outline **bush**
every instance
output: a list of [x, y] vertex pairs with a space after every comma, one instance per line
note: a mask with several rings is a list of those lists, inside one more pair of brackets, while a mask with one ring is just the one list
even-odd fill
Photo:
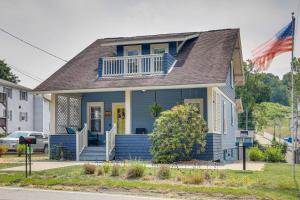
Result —
[[83, 165], [84, 173], [85, 174], [94, 174], [96, 170], [96, 166], [91, 164], [85, 164]]
[[110, 171], [111, 167], [108, 163], [104, 163], [106, 164], [103, 164], [103, 170], [105, 174], [108, 174]]
[[17, 150], [18, 157], [22, 156], [22, 154], [24, 154], [26, 150], [26, 145], [22, 144], [18, 144], [16, 147], [16, 152]]
[[285, 161], [285, 157], [280, 148], [272, 147], [273, 146], [269, 147], [268, 147], [265, 152], [265, 157], [266, 161], [271, 162], [283, 162]]
[[130, 165], [126, 173], [126, 177], [127, 179], [138, 178], [143, 177], [146, 167], [143, 165], [139, 163], [134, 163]]
[[253, 147], [248, 150], [249, 157], [251, 161], [263, 161], [265, 158], [264, 153], [257, 147]]
[[5, 145], [0, 145], [0, 157], [5, 154], [8, 150], [8, 147]]
[[99, 176], [104, 174], [104, 172], [103, 167], [102, 166], [98, 168], [96, 173], [98, 177]]
[[171, 176], [171, 171], [169, 167], [165, 166], [161, 166], [158, 171], [157, 173], [157, 177], [160, 179], [169, 179]]
[[287, 150], [287, 146], [288, 147], [286, 143], [284, 142], [278, 142], [273, 140], [271, 146], [277, 148], [279, 148], [281, 150], [282, 154], [286, 154]]
[[220, 171], [219, 175], [219, 179], [225, 179], [226, 177], [226, 173], [224, 171]]
[[112, 169], [111, 176], [119, 176], [120, 174], [120, 167], [121, 169], [120, 165], [115, 164], [115, 165], [112, 166]]
[[198, 172], [199, 173], [194, 173], [183, 176], [182, 179], [183, 183], [188, 184], [200, 184], [204, 182], [204, 178], [203, 174]]
[[208, 181], [210, 181], [212, 178], [211, 174], [207, 171], [205, 171], [204, 175], [204, 179]]
[[157, 163], [171, 163], [180, 160], [190, 160], [192, 157], [192, 150], [195, 145], [199, 147], [196, 153], [198, 154], [203, 151], [204, 151], [206, 142], [205, 140], [206, 124], [204, 120], [198, 107], [194, 105], [190, 104], [184, 104], [175, 106], [171, 110], [163, 111], [160, 115], [155, 121], [154, 125], [153, 134], [151, 135], [152, 147], [151, 151], [153, 156], [153, 161]]

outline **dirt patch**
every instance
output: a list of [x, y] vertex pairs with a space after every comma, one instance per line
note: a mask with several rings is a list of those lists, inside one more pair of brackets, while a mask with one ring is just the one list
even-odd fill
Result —
[[28, 186], [31, 188], [51, 189], [54, 190], [75, 191], [88, 192], [104, 193], [117, 194], [128, 195], [141, 196], [145, 197], [146, 196], [170, 198], [172, 198], [190, 200], [221, 200], [219, 199], [226, 200], [256, 200], [258, 199], [252, 196], [244, 196], [240, 197], [232, 195], [226, 195], [218, 193], [210, 194], [197, 192], [195, 193], [181, 192], [183, 191], [177, 192], [169, 190], [150, 190], [135, 188], [134, 189], [123, 187], [117, 187], [95, 186], [70, 186], [60, 185], [56, 185], [54, 186], [38, 186], [40, 187], [32, 186]]

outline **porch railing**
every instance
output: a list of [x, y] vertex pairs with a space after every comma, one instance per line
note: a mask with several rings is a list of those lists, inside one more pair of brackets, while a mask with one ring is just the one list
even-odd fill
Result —
[[85, 147], [87, 147], [88, 143], [88, 134], [87, 125], [85, 122], [83, 129], [80, 131], [76, 131], [76, 159], [78, 162], [80, 158], [80, 154], [81, 154]]
[[106, 57], [100, 58], [99, 62], [98, 73], [99, 77], [106, 77], [127, 76], [150, 75], [155, 75], [166, 74], [171, 67], [176, 61], [170, 54], [167, 53], [163, 54], [152, 54], [146, 55], [126, 56], [110, 57]]
[[110, 131], [106, 131], [106, 161], [109, 161], [109, 157], [115, 147], [115, 137], [117, 133], [117, 127], [115, 123]]

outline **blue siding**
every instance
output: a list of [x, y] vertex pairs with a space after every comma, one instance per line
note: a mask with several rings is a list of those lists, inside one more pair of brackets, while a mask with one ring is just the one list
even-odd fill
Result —
[[230, 65], [227, 75], [226, 82], [226, 86], [219, 87], [220, 90], [225, 94], [232, 100], [234, 101], [235, 99], [235, 90], [234, 86], [232, 89], [231, 84], [231, 67]]
[[176, 57], [177, 53], [177, 46], [176, 42], [169, 42], [169, 53], [174, 57]]
[[[56, 152], [55, 153], [56, 148], [55, 147], [56, 145], [65, 146], [70, 157], [69, 159], [74, 160], [76, 160], [76, 135], [69, 135], [65, 134], [67, 135], [49, 135], [50, 151], [50, 157], [52, 158]], [[68, 156], [67, 154], [66, 156]]]
[[117, 56], [124, 56], [124, 46], [120, 45], [118, 45], [117, 48]]
[[116, 146], [115, 159], [120, 160], [127, 160], [131, 159], [142, 160], [151, 160], [152, 156], [150, 152], [151, 144], [148, 135], [136, 135], [132, 134], [134, 135], [117, 135], [116, 138]]
[[[116, 135], [116, 149], [115, 160], [126, 160], [131, 159], [144, 160], [148, 160], [152, 159], [151, 150], [151, 141], [149, 135]], [[194, 152], [193, 159], [210, 160], [221, 160], [222, 154], [221, 148], [220, 142], [221, 144], [221, 138], [220, 134], [216, 134], [208, 133], [206, 136], [207, 144], [206, 142], [205, 152], [200, 154], [196, 154], [197, 147], [194, 148]]]
[[[140, 91], [134, 91], [132, 94], [132, 131], [135, 132], [136, 128], [146, 128], [148, 132], [151, 132], [153, 128], [154, 119], [151, 115], [150, 110], [151, 105], [155, 102], [155, 91], [148, 90], [144, 93]], [[157, 103], [163, 107], [163, 110], [167, 110], [170, 109], [177, 104], [184, 101], [184, 99], [195, 98], [203, 98], [204, 115], [205, 121], [207, 118], [207, 88], [198, 88], [196, 89], [183, 89], [157, 90], [156, 95]]]

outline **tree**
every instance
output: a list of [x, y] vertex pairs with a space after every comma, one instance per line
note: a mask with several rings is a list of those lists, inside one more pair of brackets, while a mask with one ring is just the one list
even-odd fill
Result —
[[18, 77], [14, 74], [11, 72], [11, 68], [3, 61], [5, 60], [0, 60], [0, 78], [14, 83], [18, 83], [19, 81]]
[[285, 106], [278, 103], [268, 102], [262, 102], [264, 103], [256, 104], [253, 110], [253, 114], [254, 122], [256, 130], [261, 130], [266, 127], [269, 126], [273, 126], [274, 128], [274, 140], [275, 138], [275, 130], [276, 126], [280, 126], [282, 122], [282, 120], [289, 116], [290, 112], [291, 112], [290, 107]]
[[169, 163], [174, 162], [180, 160], [191, 160], [193, 152], [193, 147], [198, 147], [196, 153], [198, 154], [204, 150], [206, 142], [205, 137], [206, 128], [206, 124], [204, 120], [198, 107], [194, 105], [190, 104], [181, 104], [176, 106], [175, 106], [170, 110], [165, 111], [161, 113], [159, 117], [155, 121], [153, 133], [151, 137], [152, 145], [152, 150], [153, 158], [154, 162], [163, 163]]
[[244, 70], [245, 76], [245, 85], [237, 87], [236, 89], [236, 93], [242, 100], [244, 111], [243, 113], [239, 114], [239, 127], [245, 129], [246, 125], [245, 120], [247, 114], [249, 119], [248, 124], [249, 129], [255, 128], [254, 127], [254, 125], [252, 121], [252, 110], [256, 103], [266, 102], [270, 101], [271, 97], [271, 90], [269, 86], [264, 83], [264, 76], [263, 76], [254, 69], [254, 65], [248, 60], [249, 61], [243, 63]]

